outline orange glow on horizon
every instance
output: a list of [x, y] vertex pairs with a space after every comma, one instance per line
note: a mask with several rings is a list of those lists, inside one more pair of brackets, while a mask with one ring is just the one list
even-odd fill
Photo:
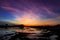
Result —
[[[20, 22], [20, 21], [15, 22], [15, 24], [20, 25], [20, 24], [23, 24], [24, 26], [41, 26], [42, 25], [44, 26], [44, 25], [50, 25], [52, 26], [57, 24], [56, 22], [53, 21], [51, 22], [49, 20], [43, 21], [43, 20], [38, 22], [34, 22], [33, 20], [32, 21], [31, 20], [26, 22], [27, 19], [26, 20], [24, 19], [25, 21], [22, 21]], [[31, 21], [31, 22], [30, 22]]]
[[57, 25], [55, 24], [60, 23], [58, 22], [53, 19], [41, 19], [41, 17], [37, 15], [30, 11], [31, 12], [27, 11], [29, 12], [24, 12], [24, 15], [23, 16], [13, 15], [17, 18], [13, 19], [17, 21], [13, 22], [14, 23], [18, 25], [22, 24], [26, 26], [35, 26], [48, 25]]

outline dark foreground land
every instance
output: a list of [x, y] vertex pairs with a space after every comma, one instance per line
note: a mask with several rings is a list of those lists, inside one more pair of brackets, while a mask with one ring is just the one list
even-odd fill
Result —
[[[26, 33], [14, 31], [12, 30], [13, 31], [7, 30], [7, 29], [11, 27], [14, 28], [15, 27], [19, 27], [20, 29], [24, 29], [24, 26], [22, 25], [13, 25], [15, 26], [4, 25], [6, 26], [0, 25], [0, 40], [60, 40], [60, 25], [50, 26], [39, 26], [41, 27], [37, 26], [38, 27], [35, 26], [30, 28], [33, 28], [40, 29], [40, 31], [43, 30], [43, 32], [41, 33]], [[46, 32], [49, 31], [51, 32]]]

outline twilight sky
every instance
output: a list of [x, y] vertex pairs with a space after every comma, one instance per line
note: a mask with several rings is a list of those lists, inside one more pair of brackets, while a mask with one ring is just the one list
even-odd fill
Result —
[[0, 20], [11, 22], [17, 24], [31, 25], [51, 25], [60, 24], [60, 0], [0, 0]]

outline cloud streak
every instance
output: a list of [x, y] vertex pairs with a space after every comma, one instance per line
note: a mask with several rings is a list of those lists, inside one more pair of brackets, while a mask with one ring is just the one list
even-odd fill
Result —
[[[52, 0], [47, 2], [47, 0], [46, 1], [42, 0], [38, 1], [40, 0], [7, 0], [9, 1], [5, 0], [3, 1], [1, 0], [0, 3], [1, 4], [0, 7], [8, 11], [10, 11], [10, 13], [16, 18], [12, 18], [16, 21], [17, 24], [24, 24], [28, 25], [26, 24], [33, 25], [42, 25], [43, 23], [43, 25], [47, 24], [51, 25], [49, 24], [56, 24], [60, 23], [60, 21], [58, 23], [58, 20], [60, 20], [60, 16], [59, 17], [60, 14], [59, 13], [55, 13], [54, 10], [56, 7], [57, 9], [59, 5], [57, 5], [51, 4], [51, 2]], [[56, 1], [57, 0], [55, 0], [55, 1]], [[53, 3], [53, 2], [52, 1], [52, 3]], [[55, 3], [55, 2], [54, 1], [54, 3]], [[47, 5], [47, 3], [48, 3], [48, 4]], [[57, 2], [57, 4], [58, 4], [58, 3]], [[15, 22], [14, 21], [14, 23], [15, 23]]]

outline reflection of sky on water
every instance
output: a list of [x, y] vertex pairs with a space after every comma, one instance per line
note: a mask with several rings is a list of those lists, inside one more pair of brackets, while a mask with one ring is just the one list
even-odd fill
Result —
[[[14, 37], [16, 32], [12, 31], [2, 28], [2, 30], [0, 27], [0, 40], [9, 40], [13, 35]], [[2, 37], [2, 38], [1, 39], [1, 37]]]
[[[50, 38], [52, 40], [52, 39], [57, 40], [55, 38], [59, 36], [53, 34], [53, 35], [48, 38], [49, 37], [41, 37], [42, 35], [46, 35], [43, 33], [47, 33], [46, 34], [52, 31], [46, 31], [46, 32], [42, 29], [43, 30], [39, 30], [32, 28], [28, 28], [30, 29], [24, 29], [23, 32], [27, 33], [31, 33], [32, 34], [27, 34], [26, 37], [30, 39], [35, 39], [35, 38], [37, 39], [41, 38], [45, 39], [49, 39]], [[6, 40], [12, 38], [10, 37], [17, 35], [14, 33], [19, 32], [21, 32], [22, 29], [14, 28], [11, 28], [7, 29], [0, 29], [0, 38], [2, 36], [4, 36], [3, 38], [4, 39]], [[29, 30], [31, 29], [35, 29], [33, 31]], [[9, 35], [6, 34], [12, 34], [10, 35]], [[7, 39], [4, 38], [8, 37], [7, 38]], [[24, 31], [27, 30], [26, 32]], [[6, 35], [8, 36], [6, 36], [3, 35]], [[30, 31], [31, 32], [29, 32], [29, 31]], [[37, 33], [37, 31], [38, 31], [38, 32]], [[19, 38], [18, 37], [18, 39], [19, 39]]]
[[[17, 27], [14, 28], [8, 28], [8, 30], [11, 30], [19, 32], [31, 33], [41, 33], [45, 31], [46, 29], [45, 30], [41, 29], [43, 30], [39, 29], [27, 27], [24, 27], [24, 29], [21, 29]], [[47, 31], [45, 32], [49, 32], [51, 31]]]
[[0, 36], [3, 36], [9, 34], [14, 34], [15, 32], [14, 31], [10, 31], [5, 29], [1, 30], [0, 31]]

